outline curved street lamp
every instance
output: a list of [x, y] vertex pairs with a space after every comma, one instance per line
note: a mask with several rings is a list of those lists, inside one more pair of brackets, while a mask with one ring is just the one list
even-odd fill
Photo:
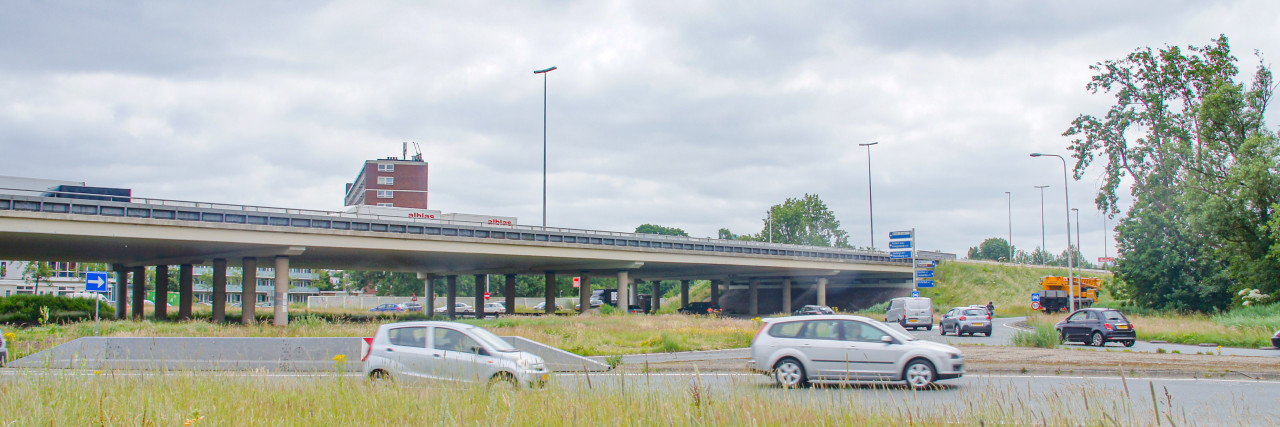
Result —
[[1075, 301], [1075, 288], [1073, 270], [1073, 257], [1071, 251], [1073, 245], [1071, 233], [1071, 223], [1070, 214], [1069, 193], [1067, 189], [1068, 180], [1067, 175], [1067, 166], [1065, 160], [1062, 156], [1054, 154], [1030, 153], [1030, 157], [1038, 157], [1049, 156], [1059, 158], [1062, 162], [1064, 178], [1064, 198], [1066, 205], [1064, 210], [1066, 218], [1066, 229], [1068, 241], [1068, 249], [1067, 253], [1068, 269], [1069, 311], [1074, 311], [1076, 306]]
[[544, 78], [544, 91], [543, 138], [544, 142], [543, 159], [543, 206], [542, 225], [545, 230], [547, 223], [546, 219], [547, 205], [547, 130], [547, 78], [546, 76], [549, 72], [558, 69], [553, 65], [552, 67], [540, 70], [535, 70], [533, 74], [543, 74]]
[[868, 160], [868, 188], [869, 210], [870, 234], [870, 238], [871, 250], [875, 251], [874, 238], [874, 213], [872, 195], [871, 172], [871, 166], [870, 147], [878, 144], [878, 140], [877, 142], [867, 143], [861, 143], [857, 145], [867, 148]]

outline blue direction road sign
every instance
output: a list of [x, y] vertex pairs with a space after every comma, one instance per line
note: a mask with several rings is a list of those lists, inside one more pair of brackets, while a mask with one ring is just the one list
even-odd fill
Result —
[[906, 249], [911, 248], [911, 241], [907, 240], [901, 240], [897, 241], [889, 241], [889, 249]]
[[934, 276], [934, 271], [930, 270], [918, 270], [916, 273], [918, 278], [933, 278]]
[[911, 297], [920, 297], [920, 293], [918, 290], [914, 290], [913, 288], [913, 290], [911, 293]]
[[103, 272], [86, 272], [86, 291], [91, 292], [108, 292], [108, 284], [107, 273]]
[[896, 251], [890, 252], [891, 259], [911, 259], [912, 255], [911, 251]]
[[911, 231], [893, 231], [889, 233], [889, 239], [895, 239], [908, 238], [912, 237]]
[[1036, 302], [1040, 301], [1040, 294], [1038, 293], [1032, 293], [1031, 296], [1031, 301]]
[[932, 280], [919, 280], [916, 282], [916, 286], [920, 288], [924, 288], [926, 287], [930, 288], [934, 287], [934, 281]]

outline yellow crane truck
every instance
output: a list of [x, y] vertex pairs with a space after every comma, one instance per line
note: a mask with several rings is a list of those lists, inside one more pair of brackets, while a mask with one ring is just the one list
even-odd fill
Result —
[[[1047, 313], [1052, 313], [1062, 310], [1069, 310], [1068, 278], [1061, 276], [1043, 276], [1040, 282], [1041, 287], [1040, 294], [1040, 309]], [[1100, 279], [1093, 277], [1074, 277], [1077, 308], [1089, 307], [1097, 300], [1096, 294], [1100, 284]]]

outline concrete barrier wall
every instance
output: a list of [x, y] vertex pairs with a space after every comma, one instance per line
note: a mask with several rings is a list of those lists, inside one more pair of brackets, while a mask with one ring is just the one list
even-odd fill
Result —
[[[411, 301], [411, 297], [399, 296], [309, 296], [307, 300], [308, 308], [313, 309], [344, 309], [367, 310], [385, 303], [403, 303]], [[541, 297], [520, 297], [516, 299], [516, 305], [531, 308], [546, 300]], [[577, 297], [556, 298], [557, 303], [568, 310], [578, 303]], [[474, 297], [458, 297], [458, 301], [474, 306]], [[445, 297], [437, 297], [435, 301], [435, 307], [443, 307], [445, 303]], [[417, 303], [425, 304], [426, 298], [418, 297]], [[500, 297], [489, 300], [493, 302], [505, 301]], [[663, 299], [665, 303], [669, 299]]]

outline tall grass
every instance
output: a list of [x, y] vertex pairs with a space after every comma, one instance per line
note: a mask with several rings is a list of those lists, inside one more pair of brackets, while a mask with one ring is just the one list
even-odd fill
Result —
[[[1156, 393], [1134, 383], [1134, 395], [1088, 384], [1032, 389], [999, 385], [953, 394], [954, 401], [933, 400], [930, 395], [944, 390], [913, 391], [883, 386], [836, 390], [819, 388], [788, 390], [765, 385], [763, 377], [713, 379], [693, 375], [678, 381], [658, 381], [639, 376], [602, 375], [585, 384], [580, 379], [555, 377], [544, 391], [516, 391], [480, 385], [429, 384], [418, 386], [371, 384], [359, 378], [328, 375], [305, 378], [270, 378], [259, 376], [104, 372], [96, 375], [33, 371], [14, 374], [13, 380], [0, 382], [0, 408], [9, 424], [26, 425], [522, 425], [969, 425], [1022, 424], [1151, 425], [1160, 417], [1164, 423], [1193, 424], [1177, 401], [1154, 400]], [[1249, 423], [1251, 414], [1240, 414], [1238, 419], [1213, 420], [1224, 424]]]
[[1049, 348], [1056, 348], [1060, 345], [1059, 335], [1053, 326], [1044, 324], [1036, 324], [1033, 331], [1020, 331], [1016, 332], [1011, 341], [1014, 346], [1026, 347]]

